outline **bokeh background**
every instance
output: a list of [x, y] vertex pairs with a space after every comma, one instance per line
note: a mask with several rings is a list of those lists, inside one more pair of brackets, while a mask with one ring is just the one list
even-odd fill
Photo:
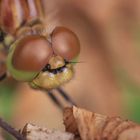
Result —
[[[82, 61], [84, 63], [78, 63], [75, 67], [75, 76], [69, 83], [64, 85], [63, 87], [77, 104], [79, 106], [95, 112], [112, 116], [118, 115], [124, 118], [128, 118], [136, 122], [140, 122], [140, 1], [138, 0], [97, 0], [43, 0], [43, 4], [46, 15], [44, 22], [49, 33], [57, 26], [66, 26], [75, 32], [79, 36], [81, 47], [81, 52], [78, 61]], [[62, 121], [62, 112], [50, 99], [47, 95], [39, 91], [32, 90], [26, 83], [18, 83], [11, 79], [9, 79], [0, 83], [0, 115], [18, 129], [22, 128], [28, 122], [34, 123], [41, 126], [46, 126], [49, 128], [64, 129]]]

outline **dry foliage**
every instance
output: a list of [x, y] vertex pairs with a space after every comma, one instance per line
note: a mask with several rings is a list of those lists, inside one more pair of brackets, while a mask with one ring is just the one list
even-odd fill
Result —
[[26, 124], [26, 125], [23, 130], [23, 132], [22, 132], [26, 139], [29, 140], [72, 140], [74, 139], [74, 135], [70, 133], [66, 132], [62, 132], [57, 130], [50, 130], [46, 128], [35, 126], [37, 125], [30, 124]]
[[66, 132], [62, 132], [57, 130], [50, 130], [46, 128], [42, 128], [31, 124], [27, 124], [24, 128], [23, 131], [23, 135], [25, 136], [27, 140], [140, 140], [140, 125], [128, 120], [124, 120], [119, 117], [110, 117], [103, 115], [95, 113], [82, 109], [75, 107], [71, 107], [73, 108], [66, 108], [64, 111], [64, 122], [66, 130]]
[[75, 134], [76, 138], [78, 135], [80, 139], [81, 137], [81, 140], [140, 140], [140, 125], [128, 120], [124, 120], [119, 117], [109, 117], [95, 113], [82, 109], [75, 107], [71, 108], [66, 108], [64, 112], [64, 123], [66, 127], [66, 131], [70, 132]]

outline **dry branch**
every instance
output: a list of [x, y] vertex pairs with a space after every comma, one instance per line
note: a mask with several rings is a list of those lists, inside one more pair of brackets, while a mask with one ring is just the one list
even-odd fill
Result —
[[72, 108], [66, 108], [64, 112], [64, 123], [67, 131], [75, 134], [75, 136], [81, 138], [81, 140], [140, 140], [140, 125], [128, 120], [124, 120], [119, 117], [109, 117], [91, 112], [86, 110], [74, 107]]

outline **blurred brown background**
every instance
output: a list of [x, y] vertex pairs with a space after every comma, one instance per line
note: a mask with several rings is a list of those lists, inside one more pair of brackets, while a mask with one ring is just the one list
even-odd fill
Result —
[[[83, 61], [83, 63], [78, 63], [75, 68], [75, 77], [67, 84], [63, 86], [68, 93], [79, 106], [100, 113], [110, 115], [119, 115], [139, 121], [140, 91], [140, 15], [140, 0], [104, 0], [106, 1], [98, 0], [48, 0], [44, 0], [44, 6], [46, 17], [44, 21], [50, 34], [55, 26], [65, 26], [73, 30], [79, 37], [81, 45], [81, 53], [79, 57], [79, 61]], [[14, 100], [12, 112], [12, 122], [17, 128], [21, 128], [25, 123], [30, 122], [40, 125], [45, 125], [51, 128], [58, 128], [63, 129], [62, 120], [62, 113], [54, 104], [49, 97], [42, 93], [32, 90], [25, 84], [23, 85], [19, 85], [16, 91], [16, 96]]]

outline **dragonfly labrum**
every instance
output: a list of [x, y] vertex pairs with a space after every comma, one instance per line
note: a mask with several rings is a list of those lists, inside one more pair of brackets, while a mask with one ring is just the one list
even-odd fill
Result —
[[71, 104], [75, 104], [68, 95], [60, 86], [66, 83], [71, 80], [74, 74], [74, 67], [72, 62], [76, 59], [80, 52], [80, 44], [77, 35], [72, 31], [66, 27], [60, 26], [54, 28], [51, 34], [48, 34], [47, 30], [44, 23], [45, 16], [44, 11], [42, 0], [0, 0], [0, 53], [7, 57], [0, 57], [0, 80], [3, 80], [8, 75], [12, 76], [16, 80], [20, 82], [28, 82], [32, 88], [41, 90], [47, 92], [52, 99], [59, 107], [63, 108], [63, 106], [56, 96], [53, 94], [53, 90], [55, 90], [62, 95], [65, 100]]

